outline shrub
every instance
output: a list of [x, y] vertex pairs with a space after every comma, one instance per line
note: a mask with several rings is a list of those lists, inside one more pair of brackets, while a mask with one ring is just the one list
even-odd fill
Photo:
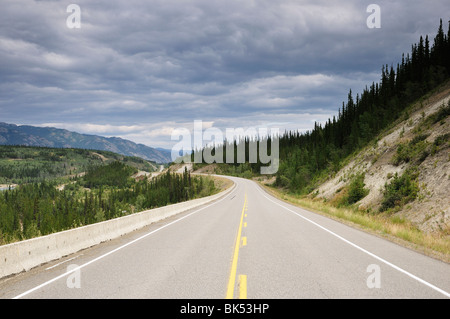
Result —
[[282, 175], [277, 175], [275, 183], [275, 185], [281, 187], [285, 187], [289, 186], [290, 182], [290, 181], [286, 176]]
[[450, 133], [446, 133], [446, 134], [441, 135], [436, 138], [433, 144], [433, 145], [438, 146], [442, 145], [448, 142], [450, 138]]
[[420, 163], [426, 159], [430, 152], [428, 149], [429, 143], [425, 140], [430, 134], [421, 134], [414, 137], [409, 143], [405, 144], [400, 144], [397, 149], [397, 153], [395, 155], [393, 159], [393, 164], [397, 166], [403, 162], [407, 163], [411, 161], [412, 162], [416, 161]]
[[431, 116], [432, 118], [433, 124], [441, 121], [446, 119], [449, 115], [450, 117], [450, 100], [447, 105], [442, 105], [436, 113]]
[[357, 202], [366, 196], [369, 192], [369, 190], [365, 188], [364, 178], [364, 174], [359, 174], [354, 177], [349, 185], [348, 193], [347, 197], [346, 202], [350, 205]]
[[385, 211], [390, 208], [398, 206], [400, 207], [409, 202], [413, 200], [417, 197], [419, 191], [418, 178], [418, 171], [416, 167], [414, 167], [407, 170], [400, 176], [396, 173], [390, 183], [386, 183], [383, 195], [385, 195], [380, 208], [380, 211]]

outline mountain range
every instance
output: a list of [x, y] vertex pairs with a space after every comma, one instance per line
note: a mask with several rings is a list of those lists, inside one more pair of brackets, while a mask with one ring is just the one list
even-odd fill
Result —
[[138, 144], [128, 140], [117, 137], [105, 137], [94, 135], [89, 135], [51, 127], [40, 127], [25, 125], [17, 125], [0, 122], [0, 145], [18, 145], [47, 147], [64, 148], [77, 148], [109, 151], [128, 156], [135, 156], [158, 163], [167, 163], [171, 162], [171, 154], [170, 150], [152, 148], [143, 144]]

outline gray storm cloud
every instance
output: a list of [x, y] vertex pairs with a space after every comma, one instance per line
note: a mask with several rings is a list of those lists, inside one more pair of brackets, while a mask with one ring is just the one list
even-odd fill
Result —
[[440, 18], [450, 17], [450, 10], [444, 1], [377, 1], [382, 11], [381, 29], [368, 29], [366, 23], [368, 1], [302, 1], [298, 0], [256, 1], [215, 0], [189, 1], [74, 1], [81, 9], [81, 29], [69, 29], [66, 24], [68, 1], [2, 0], [0, 17], [0, 121], [19, 124], [55, 125], [88, 133], [122, 136], [152, 146], [170, 147], [170, 130], [198, 119], [225, 125], [232, 122], [235, 127], [253, 126], [276, 121], [281, 129], [310, 129], [315, 121], [322, 121], [336, 113], [350, 88], [356, 93], [379, 78], [382, 64], [396, 64], [420, 35], [434, 34]]

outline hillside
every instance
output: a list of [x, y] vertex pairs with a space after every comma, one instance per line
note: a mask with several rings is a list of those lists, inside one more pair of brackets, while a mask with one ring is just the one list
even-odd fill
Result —
[[[111, 153], [78, 149], [59, 149], [13, 146], [0, 146], [1, 155], [8, 154], [9, 158], [0, 159], [0, 178], [12, 168], [15, 174], [23, 182], [15, 187], [1, 187], [0, 196], [0, 245], [53, 233], [99, 222], [154, 208], [215, 194], [221, 189], [223, 182], [204, 176], [191, 176], [188, 172], [178, 174], [167, 171], [161, 173], [157, 176], [139, 175], [141, 169], [150, 164], [139, 158], [131, 158]], [[72, 175], [57, 177], [57, 173], [64, 174], [64, 169], [72, 171]], [[80, 172], [78, 167], [83, 167], [86, 171]], [[9, 164], [13, 165], [8, 169], [2, 169]], [[33, 175], [38, 171], [38, 176]]]
[[[425, 96], [405, 111], [402, 117], [382, 133], [375, 140], [362, 150], [347, 159], [347, 163], [331, 178], [315, 189], [312, 193], [317, 198], [321, 198], [338, 205], [347, 197], [350, 185], [356, 176], [362, 176], [366, 195], [355, 203], [360, 209], [374, 213], [384, 211], [401, 219], [409, 220], [417, 227], [424, 232], [450, 234], [450, 118], [449, 114], [450, 106], [450, 81], [431, 94]], [[395, 183], [399, 184], [394, 195], [398, 197], [392, 197], [388, 190], [394, 190]]]
[[131, 141], [116, 137], [105, 138], [101, 136], [82, 134], [62, 129], [47, 127], [33, 127], [35, 126], [9, 124], [0, 122], [0, 145], [18, 145], [63, 148], [76, 148], [108, 151], [128, 156], [134, 156], [158, 163], [167, 163], [171, 161], [171, 156], [170, 152], [165, 150], [152, 148], [142, 144], [137, 144]]
[[11, 184], [18, 184], [34, 182], [40, 182], [44, 180], [51, 180], [57, 178], [66, 178], [84, 174], [91, 167], [103, 165], [119, 161], [141, 171], [152, 172], [157, 170], [156, 164], [137, 157], [130, 157], [106, 151], [87, 150], [83, 149], [59, 148], [36, 147], [24, 146], [0, 145], [0, 184], [6, 185]]

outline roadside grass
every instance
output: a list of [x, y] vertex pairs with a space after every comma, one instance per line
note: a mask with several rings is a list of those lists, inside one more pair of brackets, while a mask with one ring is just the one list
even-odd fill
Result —
[[407, 220], [400, 217], [382, 213], [369, 213], [350, 206], [346, 207], [337, 207], [320, 200], [308, 198], [304, 196], [288, 193], [280, 189], [268, 186], [260, 183], [267, 191], [276, 197], [284, 201], [309, 210], [319, 214], [327, 216], [339, 221], [369, 232], [425, 254], [448, 263], [450, 263], [450, 228], [434, 234], [422, 232]]
[[233, 186], [234, 182], [227, 178], [216, 176], [210, 176], [212, 175], [208, 176], [208, 177], [214, 180], [215, 186], [215, 190], [214, 194], [218, 193], [227, 189]]

